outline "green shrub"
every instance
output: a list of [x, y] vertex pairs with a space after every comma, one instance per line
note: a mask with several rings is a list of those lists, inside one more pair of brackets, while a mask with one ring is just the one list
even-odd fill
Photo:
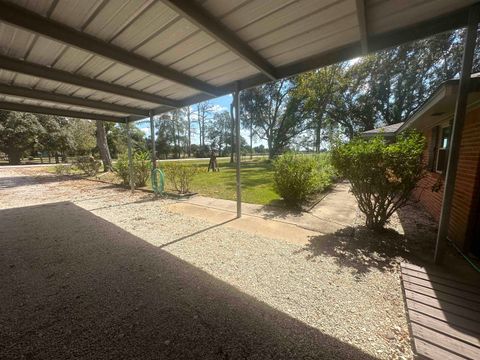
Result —
[[[151, 168], [151, 164], [150, 159], [148, 153], [143, 152], [139, 152], [132, 155], [132, 164], [134, 177], [133, 180], [135, 187], [144, 187], [149, 179]], [[130, 185], [130, 172], [128, 158], [128, 154], [122, 154], [114, 165], [114, 171], [121, 180], [124, 185]]]
[[56, 165], [54, 169], [55, 169], [55, 173], [58, 175], [70, 175], [72, 172], [72, 165], [64, 165], [58, 164], [60, 165]]
[[185, 194], [189, 192], [192, 179], [200, 172], [205, 170], [193, 165], [191, 165], [179, 162], [173, 162], [165, 164], [164, 168], [164, 172], [167, 179], [180, 194]]
[[368, 140], [358, 139], [346, 144], [335, 145], [332, 151], [332, 162], [339, 174], [350, 181], [352, 194], [356, 197], [360, 209], [366, 216], [366, 226], [375, 230], [381, 230], [393, 213], [398, 209], [408, 204], [412, 192], [423, 175], [423, 166], [421, 156], [425, 146], [424, 136], [416, 132], [412, 132], [398, 137], [395, 143], [387, 144], [381, 136]]
[[275, 160], [273, 164], [274, 172], [274, 185], [276, 190], [283, 198], [288, 205], [297, 205], [306, 199], [307, 196], [313, 193], [322, 191], [331, 184], [333, 172], [327, 156], [314, 156], [302, 155], [291, 153], [286, 153]]
[[89, 176], [93, 176], [97, 174], [102, 164], [99, 160], [95, 160], [93, 156], [82, 156], [77, 158], [76, 164], [77, 168]]

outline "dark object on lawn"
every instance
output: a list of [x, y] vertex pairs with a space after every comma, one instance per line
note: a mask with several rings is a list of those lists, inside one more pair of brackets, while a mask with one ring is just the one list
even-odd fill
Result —
[[210, 157], [210, 159], [207, 172], [209, 172], [211, 168], [213, 172], [218, 171], [220, 171], [217, 163], [217, 159], [215, 154], [213, 150]]

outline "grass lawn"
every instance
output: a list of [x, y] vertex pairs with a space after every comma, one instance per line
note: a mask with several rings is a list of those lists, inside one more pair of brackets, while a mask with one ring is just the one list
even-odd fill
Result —
[[[280, 200], [279, 195], [274, 191], [273, 184], [273, 172], [271, 163], [264, 159], [255, 159], [251, 160], [242, 161], [241, 167], [242, 199], [243, 202], [259, 204], [267, 204]], [[220, 159], [218, 163], [220, 170], [219, 172], [206, 172], [208, 165], [208, 161], [189, 161], [188, 164], [205, 168], [205, 172], [196, 175], [191, 184], [191, 190], [205, 196], [230, 200], [235, 200], [236, 190], [235, 164], [230, 164], [228, 159]], [[167, 178], [166, 185], [166, 191], [175, 191], [170, 186]], [[162, 168], [162, 163], [158, 163]]]
[[[273, 173], [272, 164], [264, 158], [258, 158], [242, 160], [241, 167], [242, 197], [243, 202], [258, 204], [269, 204], [274, 203], [280, 200], [280, 196], [274, 191], [273, 184]], [[236, 200], [236, 173], [235, 164], [230, 164], [228, 158], [221, 158], [217, 160], [220, 170], [219, 172], [207, 172], [209, 160], [193, 160], [182, 162], [185, 164], [201, 167], [205, 170], [196, 175], [191, 184], [191, 191], [205, 196], [223, 199], [232, 200]], [[118, 183], [119, 179], [114, 174], [110, 173], [103, 174], [101, 172], [97, 177], [105, 181], [114, 182]], [[165, 190], [168, 192], [176, 192], [167, 179], [166, 180]], [[45, 168], [47, 172], [55, 173], [55, 166]], [[157, 162], [159, 168], [171, 161], [161, 161]], [[149, 179], [146, 188], [151, 189], [151, 184]]]

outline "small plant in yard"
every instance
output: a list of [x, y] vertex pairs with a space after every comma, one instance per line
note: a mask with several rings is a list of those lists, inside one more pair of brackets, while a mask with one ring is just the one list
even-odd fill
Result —
[[[148, 153], [143, 152], [139, 152], [132, 155], [132, 163], [134, 178], [133, 180], [135, 187], [144, 187], [149, 179], [151, 168], [151, 164], [150, 159]], [[127, 154], [122, 154], [114, 166], [114, 171], [121, 180], [124, 185], [128, 185], [130, 182], [130, 172], [128, 158]]]
[[332, 183], [332, 169], [329, 165], [328, 160], [320, 161], [321, 158], [314, 156], [301, 155], [293, 153], [286, 153], [275, 160], [273, 164], [274, 170], [274, 185], [276, 190], [283, 198], [288, 205], [298, 205], [307, 198], [307, 196], [313, 193], [322, 191]]
[[93, 156], [82, 156], [77, 158], [76, 164], [77, 168], [89, 176], [93, 176], [97, 174], [101, 166], [102, 165], [100, 161], [96, 160], [95, 160]]
[[167, 179], [180, 194], [185, 194], [189, 192], [191, 182], [195, 175], [205, 170], [193, 165], [185, 164], [178, 162], [173, 162], [164, 165], [164, 172]]
[[56, 165], [54, 169], [55, 169], [55, 173], [58, 175], [70, 175], [72, 172], [72, 165], [64, 165], [58, 164], [60, 165]]
[[421, 156], [424, 150], [425, 142], [424, 136], [416, 132], [411, 132], [397, 137], [396, 142], [389, 144], [380, 136], [374, 138], [370, 140], [357, 139], [349, 143], [336, 145], [332, 151], [332, 162], [341, 176], [349, 180], [351, 185], [351, 191], [357, 200], [359, 208], [366, 215], [366, 227], [375, 230], [381, 230], [395, 211], [409, 203], [412, 192], [423, 175], [423, 165]]

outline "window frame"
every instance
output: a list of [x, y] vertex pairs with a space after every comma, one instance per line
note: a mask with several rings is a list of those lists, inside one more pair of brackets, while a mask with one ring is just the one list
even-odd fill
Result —
[[[434, 171], [439, 174], [443, 174], [446, 169], [448, 159], [448, 155], [450, 142], [451, 132], [451, 127], [449, 123], [445, 125], [440, 125], [436, 141], [435, 165]], [[444, 159], [444, 166], [443, 170], [439, 170], [440, 151], [444, 151], [447, 158]], [[448, 129], [448, 134], [444, 137], [444, 131]], [[446, 138], [446, 145], [444, 148], [443, 144]]]

